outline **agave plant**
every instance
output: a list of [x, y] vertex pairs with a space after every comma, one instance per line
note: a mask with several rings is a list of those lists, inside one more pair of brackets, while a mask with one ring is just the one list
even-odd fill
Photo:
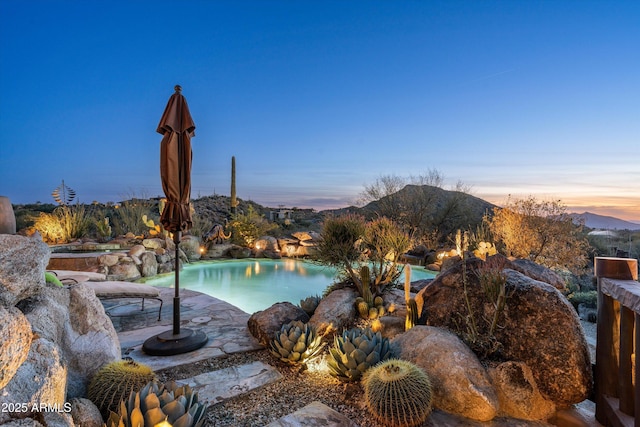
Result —
[[354, 328], [343, 332], [341, 336], [336, 336], [334, 340], [334, 347], [330, 349], [330, 355], [327, 361], [330, 373], [342, 381], [352, 382], [359, 381], [363, 374], [372, 366], [391, 357], [391, 353], [388, 339], [381, 336], [380, 332], [374, 332], [369, 328], [364, 329], [358, 328]]
[[130, 394], [128, 400], [121, 401], [118, 413], [111, 412], [106, 427], [153, 427], [157, 425], [169, 425], [175, 427], [200, 427], [204, 424], [207, 405], [198, 401], [197, 393], [192, 390], [189, 385], [179, 386], [173, 381], [165, 385], [151, 382], [146, 385], [138, 392]]
[[300, 306], [310, 317], [314, 313], [321, 300], [321, 297], [317, 295], [313, 296], [310, 296], [304, 299], [305, 300], [300, 300]]
[[270, 342], [271, 352], [282, 361], [291, 364], [300, 364], [305, 363], [318, 355], [323, 346], [322, 337], [316, 334], [315, 328], [298, 320], [290, 322], [282, 326], [280, 331], [276, 333], [274, 339]]

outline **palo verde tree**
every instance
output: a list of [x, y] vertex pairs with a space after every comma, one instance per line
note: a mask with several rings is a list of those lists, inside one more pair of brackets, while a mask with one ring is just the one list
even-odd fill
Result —
[[575, 223], [560, 200], [540, 201], [532, 196], [522, 199], [509, 199], [503, 208], [495, 208], [491, 219], [487, 219], [491, 232], [507, 256], [527, 259], [550, 268], [564, 268], [577, 272], [586, 266], [589, 247], [588, 242], [582, 232], [583, 225]]

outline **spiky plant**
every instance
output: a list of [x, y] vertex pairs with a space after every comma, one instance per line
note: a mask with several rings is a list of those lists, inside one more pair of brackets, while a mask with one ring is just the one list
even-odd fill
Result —
[[369, 328], [364, 329], [358, 328], [343, 331], [342, 335], [334, 337], [334, 345], [330, 350], [329, 356], [327, 362], [329, 368], [330, 374], [342, 381], [349, 382], [359, 381], [363, 373], [376, 364], [391, 357], [391, 353], [388, 339], [382, 337], [380, 332], [374, 332]]
[[310, 317], [314, 313], [321, 300], [321, 297], [317, 295], [313, 296], [310, 296], [304, 299], [305, 300], [300, 300], [300, 306]]
[[132, 360], [120, 360], [108, 364], [103, 367], [95, 374], [88, 387], [88, 397], [98, 408], [105, 419], [106, 419], [111, 411], [117, 411], [120, 402], [124, 400], [133, 392], [140, 389], [146, 384], [156, 379], [155, 373], [149, 366], [138, 363]]
[[366, 404], [377, 420], [387, 426], [398, 427], [410, 427], [422, 425], [432, 411], [432, 394], [431, 381], [425, 372], [413, 363], [397, 359], [389, 359], [371, 368], [364, 374], [363, 383]]
[[153, 427], [166, 424], [175, 427], [200, 427], [204, 425], [207, 405], [198, 401], [197, 392], [193, 391], [189, 385], [178, 386], [174, 381], [166, 384], [162, 384], [152, 381], [147, 384], [138, 392], [132, 392], [127, 399], [120, 402], [117, 413], [111, 412], [108, 419], [107, 427]]
[[318, 355], [323, 346], [322, 337], [317, 335], [314, 327], [299, 321], [292, 321], [282, 326], [280, 331], [276, 333], [274, 338], [270, 344], [270, 352], [284, 362], [292, 364], [303, 364], [312, 359]]

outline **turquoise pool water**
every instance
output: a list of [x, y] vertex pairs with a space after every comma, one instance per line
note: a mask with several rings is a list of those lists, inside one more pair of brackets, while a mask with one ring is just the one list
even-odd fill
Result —
[[[198, 291], [233, 304], [248, 313], [264, 310], [275, 303], [286, 301], [296, 304], [302, 299], [312, 295], [322, 295], [327, 286], [334, 282], [336, 274], [334, 269], [304, 261], [291, 259], [274, 260], [262, 259], [216, 261], [202, 262], [186, 265], [180, 273], [180, 288]], [[171, 273], [147, 280], [145, 283], [156, 286], [174, 287], [174, 275]], [[421, 268], [413, 268], [412, 273], [412, 280], [417, 280], [436, 277], [434, 274]]]

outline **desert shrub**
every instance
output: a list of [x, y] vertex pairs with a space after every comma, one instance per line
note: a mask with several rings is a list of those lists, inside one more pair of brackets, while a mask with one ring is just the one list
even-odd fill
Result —
[[210, 219], [203, 215], [198, 214], [197, 212], [193, 211], [192, 214], [192, 223], [191, 234], [198, 237], [202, 238], [204, 235], [206, 233], [213, 228], [214, 224]]
[[64, 242], [64, 234], [62, 225], [54, 213], [49, 213], [41, 212], [35, 219], [32, 227], [29, 228], [30, 232], [38, 232], [46, 243], [51, 243], [55, 244]]
[[411, 245], [411, 239], [395, 222], [387, 218], [383, 217], [370, 222], [366, 224], [363, 239], [364, 246], [367, 251], [367, 256], [373, 267], [374, 285], [386, 284], [395, 281], [400, 273], [397, 267], [399, 257], [407, 251]]
[[50, 243], [65, 243], [78, 238], [84, 237], [89, 231], [91, 223], [91, 218], [87, 213], [84, 205], [77, 204], [73, 206], [63, 205], [56, 208], [50, 213], [41, 212], [34, 222], [31, 231], [38, 231], [42, 236], [44, 241]]
[[339, 274], [348, 278], [358, 285], [359, 277], [355, 264], [359, 262], [364, 256], [359, 244], [364, 234], [366, 224], [363, 217], [355, 214], [348, 214], [341, 216], [329, 218], [324, 222], [320, 240], [317, 246], [317, 253], [315, 257], [318, 262], [336, 268]]
[[580, 304], [585, 304], [586, 307], [591, 308], [597, 308], [597, 291], [587, 291], [585, 292], [575, 292], [569, 295], [568, 299], [577, 311]]
[[123, 235], [130, 232], [136, 235], [142, 235], [149, 230], [143, 219], [145, 215], [149, 218], [159, 221], [159, 215], [152, 214], [154, 204], [152, 200], [134, 197], [121, 203], [116, 210], [116, 215], [112, 218], [113, 228], [117, 235]]
[[510, 199], [503, 208], [494, 208], [494, 215], [489, 221], [490, 230], [502, 246], [502, 250], [509, 256], [527, 259], [550, 268], [565, 268], [575, 272], [582, 270], [586, 265], [589, 245], [586, 239], [582, 234], [582, 226], [575, 223], [559, 200], [547, 201], [538, 201], [534, 196], [524, 199]]
[[362, 295], [363, 291], [362, 279], [360, 276], [363, 266], [371, 266], [372, 270], [373, 288], [374, 293], [378, 293], [382, 286], [394, 282], [399, 275], [398, 258], [410, 248], [410, 239], [393, 220], [385, 218], [380, 218], [370, 222], [366, 222], [363, 216], [352, 214], [328, 218], [323, 225], [315, 259], [319, 262], [337, 269], [339, 278], [354, 283]]
[[268, 221], [264, 216], [258, 213], [252, 205], [249, 205], [246, 213], [242, 213], [242, 212], [235, 214], [229, 225], [232, 231], [231, 241], [234, 243], [246, 246], [252, 247], [255, 241], [262, 236], [277, 228], [277, 224]]

